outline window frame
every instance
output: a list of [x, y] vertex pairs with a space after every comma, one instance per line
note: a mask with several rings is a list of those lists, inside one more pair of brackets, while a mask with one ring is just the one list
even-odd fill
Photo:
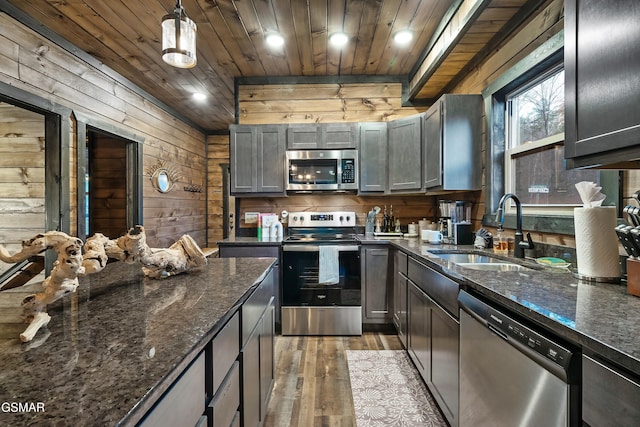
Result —
[[[561, 30], [502, 74], [482, 91], [485, 116], [485, 180], [486, 184], [484, 193], [485, 211], [482, 222], [485, 226], [498, 227], [495, 216], [500, 198], [506, 193], [505, 176], [505, 153], [507, 148], [506, 131], [506, 109], [507, 95], [511, 93], [557, 66], [561, 66], [564, 60], [564, 31]], [[523, 216], [523, 229], [532, 231], [574, 235], [573, 214], [557, 215], [524, 211]], [[609, 205], [614, 202], [620, 211], [620, 200], [619, 189], [620, 171], [601, 171], [601, 184], [607, 197], [604, 204]], [[508, 228], [515, 228], [516, 219], [514, 214], [506, 214], [504, 226]]]

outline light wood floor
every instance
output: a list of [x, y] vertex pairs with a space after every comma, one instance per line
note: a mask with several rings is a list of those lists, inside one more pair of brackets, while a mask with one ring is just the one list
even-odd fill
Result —
[[276, 361], [276, 378], [263, 427], [309, 427], [314, 426], [349, 427], [356, 426], [346, 355], [346, 350], [400, 350], [402, 346], [397, 336], [374, 332], [366, 332], [362, 336], [348, 337], [278, 336], [275, 343]]

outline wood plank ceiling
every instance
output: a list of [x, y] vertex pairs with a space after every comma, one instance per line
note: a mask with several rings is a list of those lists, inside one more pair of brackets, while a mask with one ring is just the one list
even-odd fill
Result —
[[[173, 68], [161, 60], [161, 19], [175, 7], [174, 0], [7, 0], [28, 15], [28, 19], [40, 23], [135, 84], [206, 132], [225, 130], [235, 121], [234, 79], [242, 78], [245, 83], [253, 78], [263, 83], [266, 77], [321, 76], [338, 80], [347, 76], [365, 82], [373, 76], [392, 76], [406, 79], [409, 101], [430, 103], [447, 89], [482, 55], [511, 29], [538, 0], [182, 0], [187, 15], [198, 25], [197, 66], [188, 70]], [[349, 43], [341, 50], [329, 45], [329, 35], [343, 30], [349, 37]], [[414, 39], [406, 46], [394, 45], [393, 34], [402, 29], [412, 29]], [[277, 31], [285, 37], [284, 47], [271, 49], [265, 42], [265, 34]], [[204, 92], [208, 98], [203, 102], [195, 102], [191, 95], [195, 92]]]

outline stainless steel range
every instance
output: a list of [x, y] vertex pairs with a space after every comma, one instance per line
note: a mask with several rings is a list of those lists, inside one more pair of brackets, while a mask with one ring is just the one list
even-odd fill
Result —
[[289, 214], [288, 233], [283, 245], [282, 262], [282, 335], [362, 335], [361, 283], [360, 262], [360, 246], [356, 234], [356, 212], [340, 212], [293, 212]]

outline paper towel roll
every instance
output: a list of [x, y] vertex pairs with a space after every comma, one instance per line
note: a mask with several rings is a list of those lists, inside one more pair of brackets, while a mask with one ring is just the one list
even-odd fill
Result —
[[574, 208], [574, 214], [575, 236], [577, 259], [578, 274], [590, 278], [620, 278], [620, 269], [618, 247], [618, 241], [614, 229], [616, 225], [616, 207], [591, 207], [589, 208]]

